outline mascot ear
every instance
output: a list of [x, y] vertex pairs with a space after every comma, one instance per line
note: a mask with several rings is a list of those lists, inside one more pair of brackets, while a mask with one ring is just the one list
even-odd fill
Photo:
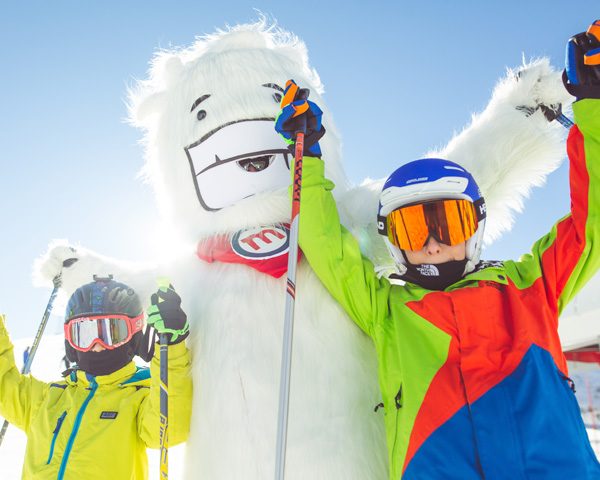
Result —
[[179, 57], [174, 55], [164, 56], [156, 58], [152, 70], [153, 83], [161, 85], [161, 89], [151, 88], [145, 89], [142, 81], [139, 90], [132, 89], [129, 94], [130, 101], [129, 114], [129, 118], [132, 124], [136, 126], [143, 126], [149, 117], [165, 110], [165, 105], [168, 100], [168, 90], [174, 87], [181, 78], [183, 73], [184, 65]]
[[162, 70], [162, 74], [166, 88], [168, 89], [172, 87], [177, 81], [181, 79], [184, 67], [184, 66], [179, 56], [173, 55], [167, 58], [163, 61]]
[[153, 115], [158, 113], [163, 110], [163, 107], [167, 100], [167, 95], [166, 91], [160, 91], [162, 92], [155, 93], [145, 97], [138, 102], [134, 102], [130, 107], [129, 116], [131, 123], [136, 126], [141, 126], [145, 124], [147, 119]]

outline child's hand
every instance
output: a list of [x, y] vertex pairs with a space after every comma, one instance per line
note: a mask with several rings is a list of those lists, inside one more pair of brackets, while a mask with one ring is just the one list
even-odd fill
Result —
[[305, 89], [300, 89], [296, 83], [292, 80], [288, 80], [281, 103], [281, 111], [276, 119], [275, 129], [286, 141], [292, 148], [292, 154], [297, 132], [305, 132], [303, 156], [321, 157], [321, 150], [318, 141], [325, 133], [325, 129], [322, 124], [321, 120], [322, 116], [322, 110], [313, 102], [307, 100], [309, 92]]
[[147, 311], [148, 316], [147, 323], [154, 328], [160, 334], [169, 334], [169, 344], [177, 344], [184, 340], [189, 334], [189, 323], [186, 315], [181, 308], [181, 299], [174, 289], [172, 285], [168, 283], [168, 286], [161, 286], [158, 291], [151, 296], [151, 305]]
[[566, 53], [566, 61], [565, 70], [563, 74], [563, 81], [567, 90], [578, 99], [589, 98], [600, 98], [600, 20], [596, 20], [586, 31], [573, 36], [568, 42]]

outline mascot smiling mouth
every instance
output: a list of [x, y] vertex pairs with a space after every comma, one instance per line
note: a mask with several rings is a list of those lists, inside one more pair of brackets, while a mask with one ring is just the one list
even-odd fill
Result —
[[268, 118], [242, 120], [228, 123], [211, 131], [196, 142], [185, 147], [197, 195], [201, 206], [208, 211], [215, 211], [232, 205], [241, 200], [262, 192], [283, 188], [290, 184], [289, 159], [290, 152], [284, 140], [275, 133], [273, 126], [274, 119]]

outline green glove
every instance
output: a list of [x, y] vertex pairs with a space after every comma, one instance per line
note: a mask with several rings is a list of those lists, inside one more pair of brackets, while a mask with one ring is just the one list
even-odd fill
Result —
[[168, 281], [162, 281], [157, 292], [151, 295], [151, 305], [147, 311], [148, 318], [147, 323], [155, 329], [160, 334], [169, 334], [169, 339], [168, 343], [171, 345], [179, 343], [189, 336], [189, 323], [186, 315], [181, 308], [181, 299], [172, 286]]

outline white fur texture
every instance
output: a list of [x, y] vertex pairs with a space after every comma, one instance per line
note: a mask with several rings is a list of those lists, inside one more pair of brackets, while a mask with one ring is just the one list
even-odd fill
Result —
[[[216, 212], [205, 211], [198, 202], [184, 148], [219, 126], [243, 119], [274, 118], [279, 108], [271, 89], [261, 86], [269, 82], [283, 86], [289, 77], [311, 90], [311, 98], [320, 105], [328, 119], [328, 133], [321, 143], [327, 162], [328, 176], [336, 181], [338, 192], [345, 191], [347, 183], [340, 160], [339, 141], [327, 107], [320, 95], [324, 91], [316, 72], [309, 67], [304, 44], [293, 35], [262, 23], [237, 27], [198, 39], [190, 48], [159, 53], [153, 61], [148, 80], [142, 82], [130, 93], [132, 122], [144, 130], [147, 162], [145, 172], [155, 189], [162, 211], [190, 244], [204, 237], [274, 222], [289, 221], [290, 209], [287, 189], [262, 192]], [[97, 269], [111, 274], [147, 295], [157, 271], [169, 277], [182, 298], [184, 308], [192, 322], [189, 344], [193, 351], [194, 394], [192, 427], [188, 445], [186, 479], [266, 479], [274, 475], [279, 383], [286, 278], [275, 279], [244, 266], [202, 263], [191, 251], [177, 262], [147, 271], [145, 275], [79, 248], [79, 261], [64, 272], [65, 288], [71, 289], [89, 280]], [[286, 474], [287, 479], [387, 479], [387, 462], [382, 410], [372, 411], [381, 400], [377, 379], [376, 355], [372, 343], [349, 319], [317, 279], [305, 260], [298, 269]], [[50, 250], [40, 265], [47, 279], [56, 273], [64, 255], [74, 254], [61, 245]], [[208, 114], [200, 122], [190, 110], [194, 100], [209, 93], [210, 97], [200, 105]]]

